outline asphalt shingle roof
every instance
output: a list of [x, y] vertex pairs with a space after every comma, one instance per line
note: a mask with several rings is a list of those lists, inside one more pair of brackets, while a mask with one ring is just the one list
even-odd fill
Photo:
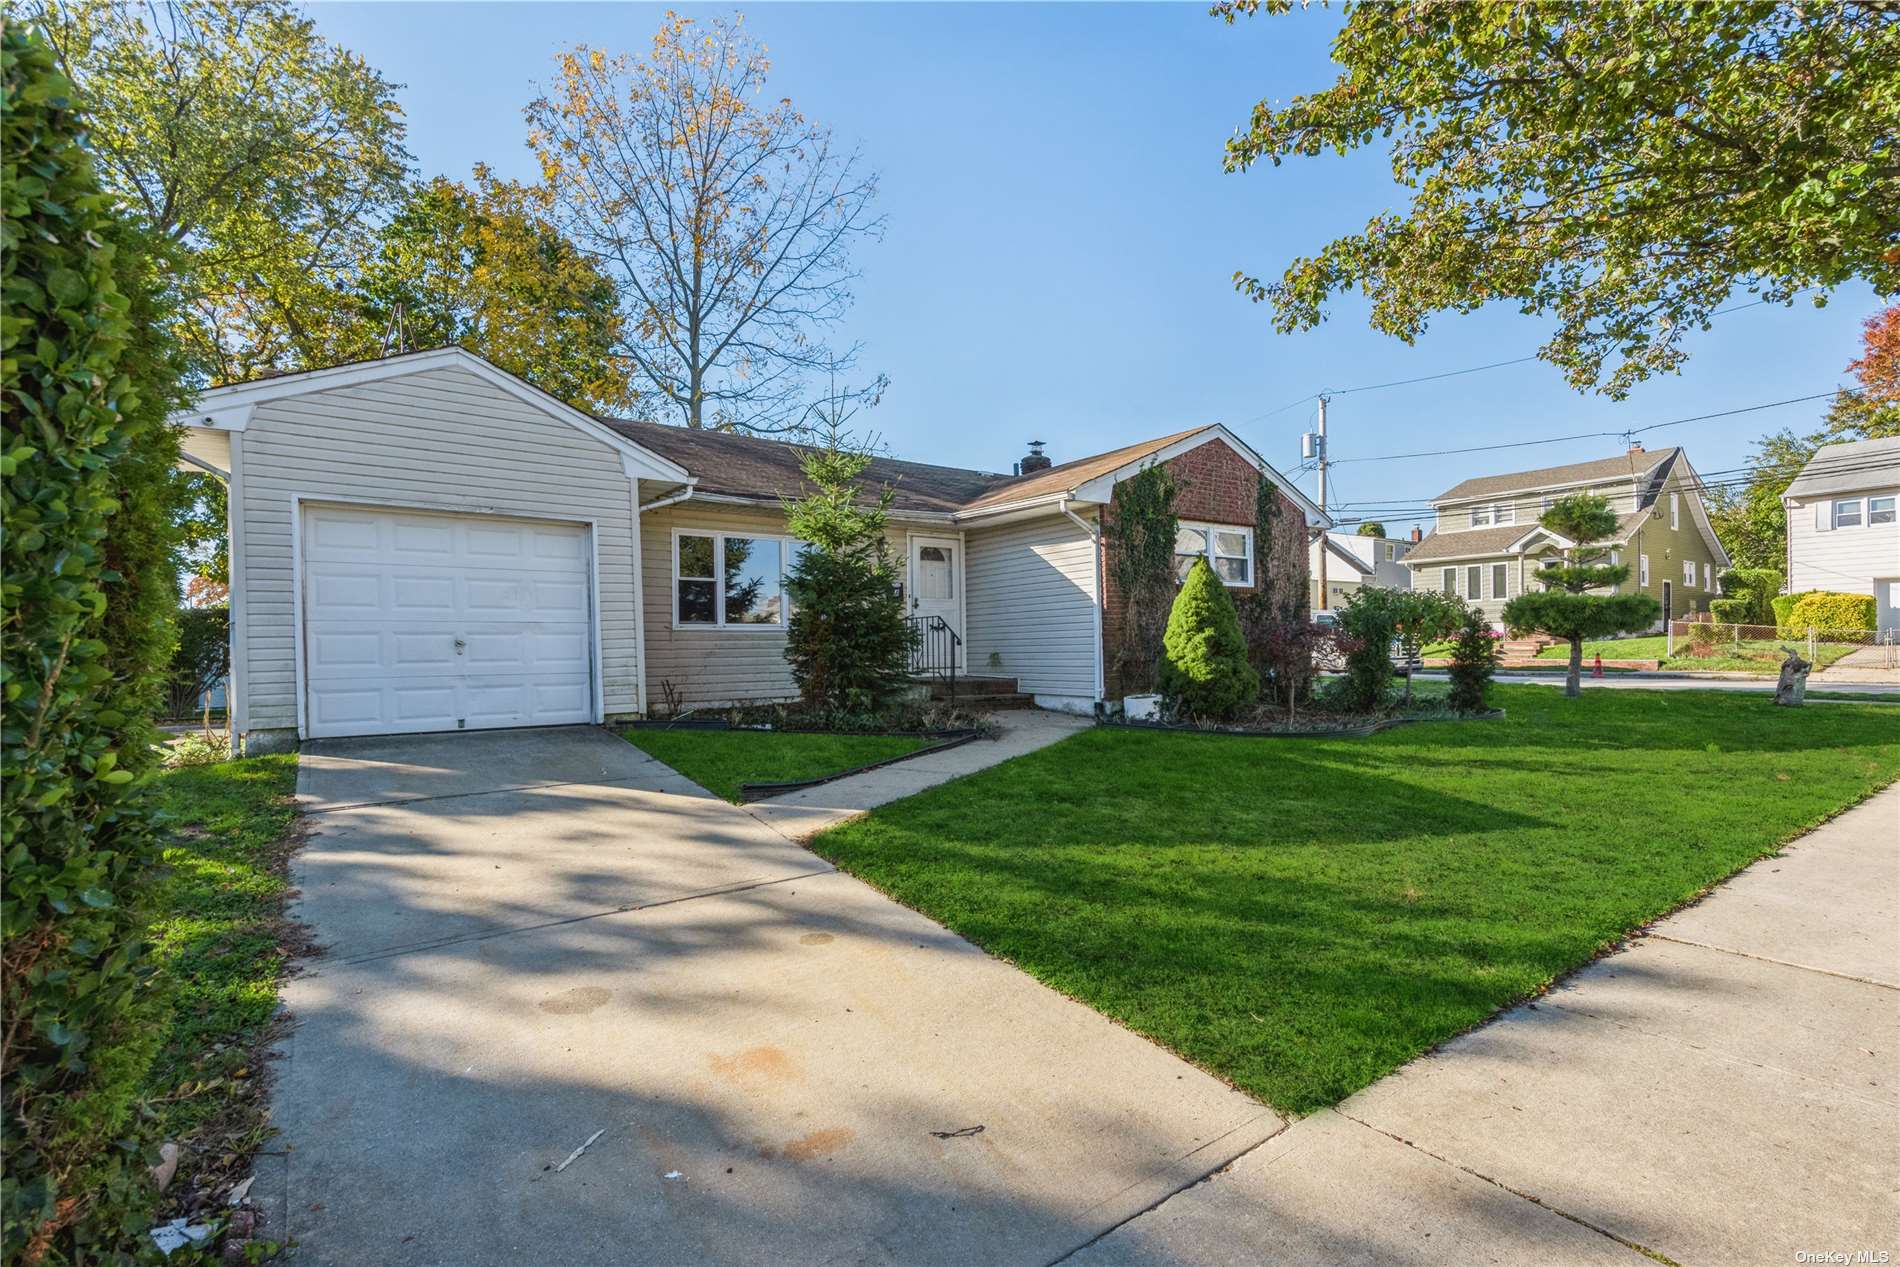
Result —
[[1825, 445], [1821, 447], [1783, 494], [1785, 498], [1797, 500], [1809, 497], [1852, 492], [1900, 485], [1900, 436]]
[[1434, 501], [1440, 502], [1507, 493], [1548, 486], [1601, 481], [1620, 477], [1633, 478], [1673, 458], [1681, 451], [1672, 447], [1664, 449], [1621, 454], [1611, 458], [1469, 479], [1440, 494]]
[[[1427, 536], [1404, 557], [1407, 563], [1459, 560], [1507, 553], [1511, 544], [1539, 527], [1533, 522], [1444, 533], [1435, 531]], [[1643, 509], [1620, 516], [1615, 533], [1603, 544], [1618, 544], [1627, 540], [1651, 515], [1651, 511]]]

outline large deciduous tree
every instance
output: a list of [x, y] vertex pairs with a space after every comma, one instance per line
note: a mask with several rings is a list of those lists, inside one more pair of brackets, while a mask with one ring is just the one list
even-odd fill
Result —
[[1623, 584], [1629, 578], [1629, 566], [1604, 562], [1609, 551], [1596, 544], [1611, 537], [1619, 523], [1606, 498], [1585, 493], [1561, 498], [1540, 516], [1541, 527], [1570, 543], [1560, 560], [1544, 564], [1534, 576], [1543, 589], [1525, 592], [1507, 601], [1502, 612], [1503, 623], [1517, 636], [1540, 632], [1570, 644], [1565, 695], [1577, 697], [1581, 690], [1582, 645], [1585, 640], [1647, 629], [1662, 612], [1658, 600], [1644, 593], [1591, 593]]
[[850, 368], [857, 349], [833, 350], [821, 336], [845, 314], [851, 300], [851, 246], [882, 228], [872, 209], [877, 182], [855, 153], [837, 149], [828, 130], [807, 120], [786, 99], [760, 101], [770, 63], [737, 21], [698, 22], [669, 13], [645, 59], [579, 46], [561, 55], [555, 85], [525, 111], [548, 186], [556, 192], [558, 221], [580, 248], [600, 259], [618, 286], [627, 327], [620, 351], [638, 369], [640, 390], [651, 392], [673, 418], [690, 426], [780, 432], [810, 427], [809, 384]]
[[329, 43], [285, 0], [155, 0], [147, 5], [104, 0], [34, 0], [27, 13], [41, 24], [84, 104], [102, 181], [140, 215], [152, 234], [191, 251], [178, 276], [187, 315], [180, 332], [200, 373], [214, 381], [242, 380], [265, 368], [296, 369], [330, 362], [356, 307], [345, 286], [381, 215], [400, 195], [410, 164], [393, 86], [360, 58]]
[[484, 166], [476, 166], [472, 186], [438, 177], [413, 188], [378, 237], [353, 286], [362, 303], [355, 354], [375, 356], [400, 311], [403, 346], [420, 347], [458, 344], [567, 401], [592, 410], [625, 414], [634, 405], [627, 367], [614, 352], [624, 334], [613, 281], [593, 259], [579, 252], [550, 220], [547, 189], [498, 179]]
[[[1263, 100], [1227, 149], [1228, 169], [1389, 142], [1393, 174], [1412, 202], [1290, 264], [1274, 283], [1237, 273], [1240, 289], [1271, 304], [1282, 331], [1316, 326], [1333, 296], [1358, 288], [1370, 299], [1373, 327], [1411, 341], [1438, 311], [1470, 311], [1495, 300], [1559, 320], [1542, 352], [1579, 390], [1595, 387], [1619, 397], [1644, 378], [1682, 364], [1686, 331], [1704, 327], [1739, 285], [1777, 302], [1860, 278], [1887, 294], [1900, 284], [1900, 8], [1878, 3], [1726, 3], [1538, 0], [1509, 4], [1411, 0], [1390, 4], [1349, 4], [1332, 52], [1342, 71], [1334, 85], [1278, 106]], [[1288, 0], [1222, 0], [1215, 13], [1285, 12]]]

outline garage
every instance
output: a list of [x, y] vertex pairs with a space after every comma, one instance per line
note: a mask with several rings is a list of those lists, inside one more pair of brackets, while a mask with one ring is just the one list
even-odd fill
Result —
[[585, 523], [316, 503], [301, 508], [301, 582], [304, 732], [309, 738], [581, 723], [597, 720], [592, 532]]

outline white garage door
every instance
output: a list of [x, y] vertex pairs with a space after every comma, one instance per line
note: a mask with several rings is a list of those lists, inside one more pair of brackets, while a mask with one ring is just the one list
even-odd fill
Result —
[[303, 571], [308, 736], [321, 737], [591, 722], [594, 718], [589, 531], [585, 525], [365, 508], [311, 507], [304, 511]]

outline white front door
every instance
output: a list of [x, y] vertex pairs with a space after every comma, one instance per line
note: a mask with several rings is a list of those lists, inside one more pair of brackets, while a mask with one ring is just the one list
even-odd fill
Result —
[[1883, 637], [1900, 636], [1900, 577], [1874, 580], [1874, 588], [1878, 599], [1877, 614], [1878, 633]]
[[[962, 579], [961, 542], [955, 538], [910, 536], [909, 616], [922, 618], [939, 617], [960, 639], [964, 634], [961, 611], [962, 599]], [[958, 660], [962, 659], [959, 645]]]
[[595, 720], [590, 531], [586, 525], [360, 507], [309, 507], [303, 512], [303, 602], [307, 736], [316, 737], [579, 723]]

